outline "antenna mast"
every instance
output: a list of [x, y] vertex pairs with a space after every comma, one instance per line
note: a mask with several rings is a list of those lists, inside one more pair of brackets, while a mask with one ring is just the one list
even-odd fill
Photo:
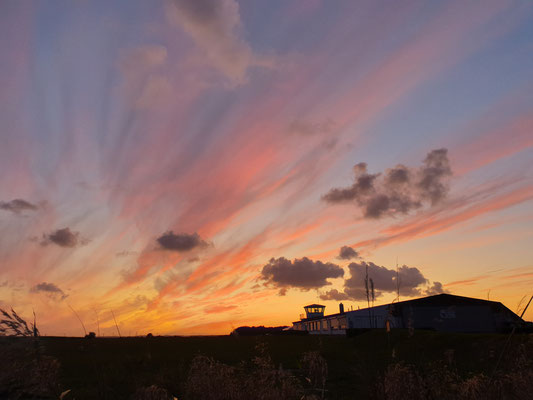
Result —
[[398, 261], [398, 257], [397, 255], [396, 262], [396, 277], [397, 295], [397, 302], [401, 301], [400, 300], [400, 283], [399, 274]]

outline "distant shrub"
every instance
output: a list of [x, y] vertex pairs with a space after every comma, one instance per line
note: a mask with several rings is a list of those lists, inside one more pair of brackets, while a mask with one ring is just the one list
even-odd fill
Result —
[[238, 336], [251, 336], [264, 335], [271, 334], [269, 335], [285, 334], [291, 331], [284, 331], [288, 326], [269, 327], [261, 326], [242, 326], [235, 329], [231, 332], [231, 335]]

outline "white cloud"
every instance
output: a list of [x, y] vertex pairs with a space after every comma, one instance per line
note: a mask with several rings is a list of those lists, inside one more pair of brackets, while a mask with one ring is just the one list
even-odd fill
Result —
[[274, 61], [272, 57], [255, 54], [248, 43], [244, 39], [241, 34], [242, 27], [238, 3], [234, 0], [173, 0], [167, 11], [168, 16], [171, 21], [178, 24], [194, 41], [205, 53], [210, 64], [224, 74], [233, 84], [237, 85], [245, 83], [247, 79], [247, 70], [252, 66], [265, 67], [274, 67]]

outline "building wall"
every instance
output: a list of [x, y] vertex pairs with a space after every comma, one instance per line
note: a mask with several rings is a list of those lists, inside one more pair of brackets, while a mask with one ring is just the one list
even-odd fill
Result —
[[348, 320], [348, 327], [351, 329], [362, 329], [381, 328], [385, 328], [387, 319], [390, 323], [390, 326], [394, 328], [403, 328], [401, 318], [395, 317], [389, 307], [389, 305], [383, 305], [367, 309], [351, 311], [346, 313], [346, 316]]
[[409, 327], [411, 326], [416, 329], [434, 329], [439, 331], [460, 332], [493, 332], [497, 330], [495, 325], [492, 311], [489, 306], [477, 305], [459, 305], [457, 306], [433, 306], [403, 307], [401, 312], [404, 326]]
[[442, 300], [429, 302], [410, 301], [379, 306], [368, 309], [349, 311], [307, 321], [294, 322], [293, 328], [299, 330], [306, 330], [313, 334], [340, 334], [345, 333], [347, 329], [358, 329], [385, 328], [388, 320], [391, 328], [398, 328], [433, 329], [438, 331], [459, 332], [500, 332], [510, 328], [519, 318], [500, 303], [479, 301], [475, 299], [467, 300], [457, 300], [457, 296], [443, 297]]
[[505, 331], [511, 329], [511, 327], [517, 323], [516, 316], [517, 315], [505, 309], [501, 309], [493, 313], [494, 324], [497, 331]]

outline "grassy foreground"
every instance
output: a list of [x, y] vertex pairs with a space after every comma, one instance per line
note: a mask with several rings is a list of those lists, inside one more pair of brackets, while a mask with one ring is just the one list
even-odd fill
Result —
[[[383, 331], [370, 331], [354, 337], [316, 336], [267, 336], [245, 337], [220, 336], [200, 337], [104, 338], [91, 339], [42, 337], [37, 340], [20, 338], [0, 338], [0, 356], [14, 367], [0, 373], [0, 398], [58, 398], [61, 391], [70, 390], [64, 399], [163, 399], [175, 396], [179, 399], [200, 399], [281, 398], [375, 399], [436, 398], [456, 398], [458, 391], [468, 399], [488, 398], [483, 388], [496, 383], [500, 394], [511, 393], [509, 398], [519, 398], [521, 391], [528, 395], [533, 392], [533, 337], [522, 333], [514, 336], [500, 362], [496, 374], [492, 376], [507, 335], [448, 334], [418, 331], [411, 335], [406, 331], [396, 331], [389, 335]], [[268, 393], [260, 392], [263, 386], [268, 388]]]

